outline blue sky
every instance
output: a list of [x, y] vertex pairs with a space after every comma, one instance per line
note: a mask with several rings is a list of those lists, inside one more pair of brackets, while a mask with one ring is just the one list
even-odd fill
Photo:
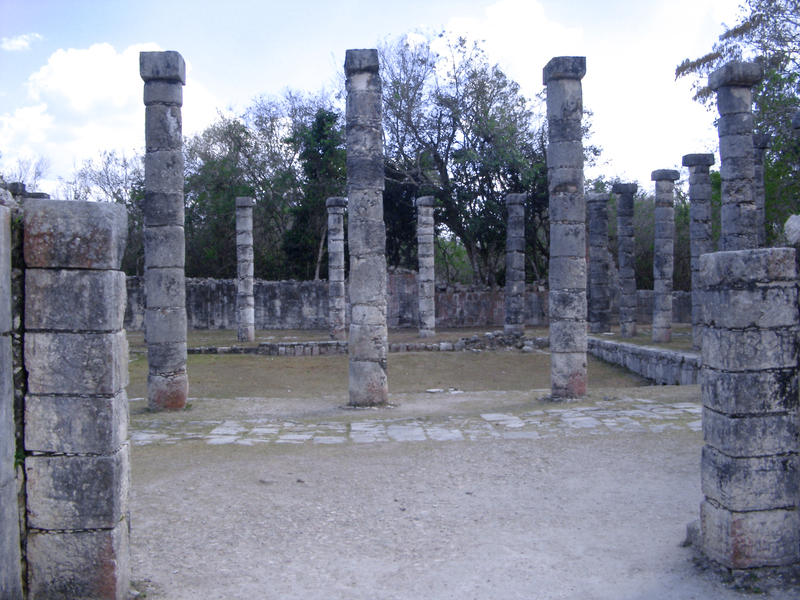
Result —
[[604, 149], [602, 160], [588, 175], [620, 176], [650, 187], [649, 172], [659, 168], [679, 168], [683, 153], [716, 151], [715, 115], [692, 101], [688, 81], [674, 82], [674, 67], [684, 58], [706, 53], [725, 25], [735, 24], [739, 0], [411, 0], [396, 2], [346, 0], [330, 1], [244, 1], [0, 0], [0, 170], [8, 171], [19, 157], [46, 157], [49, 167], [42, 189], [55, 193], [59, 176], [68, 178], [74, 168], [106, 148], [130, 151], [143, 147], [142, 83], [138, 74], [138, 51], [160, 49], [179, 50], [189, 65], [184, 98], [184, 133], [197, 133], [212, 121], [219, 110], [240, 109], [258, 94], [280, 94], [286, 87], [310, 91], [333, 87], [342, 69], [346, 48], [369, 47], [415, 29], [436, 30], [444, 28], [482, 40], [490, 57], [518, 82], [529, 99], [542, 90], [541, 69], [553, 55], [587, 55], [587, 74], [584, 80], [584, 105], [593, 111], [594, 142]]

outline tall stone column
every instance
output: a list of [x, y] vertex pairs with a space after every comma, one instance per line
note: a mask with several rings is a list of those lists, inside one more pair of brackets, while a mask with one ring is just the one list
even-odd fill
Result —
[[690, 232], [690, 250], [692, 305], [692, 342], [693, 348], [699, 350], [702, 342], [702, 320], [700, 302], [699, 260], [701, 255], [714, 251], [712, 237], [712, 217], [711, 199], [712, 191], [709, 170], [710, 166], [714, 164], [714, 154], [687, 154], [682, 157], [682, 165], [689, 168]]
[[254, 277], [253, 222], [253, 209], [256, 201], [250, 197], [237, 197], [235, 201], [236, 219], [237, 275], [237, 295], [236, 299], [237, 319], [237, 340], [242, 341], [255, 341]]
[[384, 177], [381, 110], [381, 86], [377, 49], [347, 50], [345, 64], [347, 98], [346, 103], [347, 190], [349, 209], [348, 230], [350, 269], [349, 283], [351, 311], [349, 342], [349, 404], [353, 406], [384, 405], [388, 400], [387, 363], [388, 340], [387, 333], [387, 274], [385, 254], [385, 227], [383, 219], [383, 201]]
[[753, 138], [754, 144], [754, 199], [756, 210], [756, 225], [758, 240], [758, 247], [764, 247], [766, 244], [766, 239], [765, 196], [764, 165], [765, 154], [772, 138], [767, 134], [754, 134]]
[[125, 389], [128, 383], [128, 348], [123, 323], [126, 300], [126, 279], [120, 268], [127, 236], [127, 214], [122, 204], [29, 199], [24, 200], [25, 317], [24, 358], [28, 374], [28, 388], [24, 408], [27, 518], [27, 557], [29, 598], [129, 598], [129, 481], [128, 402]]
[[702, 255], [700, 262], [703, 314], [706, 328], [702, 351], [701, 387], [702, 391], [704, 445], [701, 466], [702, 490], [705, 498], [701, 505], [700, 542], [704, 553], [727, 568], [738, 569], [792, 564], [800, 561], [800, 462], [798, 458], [798, 346], [797, 278], [794, 248], [769, 248]]
[[[11, 209], [6, 206], [0, 206], [0, 598], [12, 600], [22, 600], [21, 573], [21, 555], [15, 462], [16, 449], [15, 436], [13, 369], [11, 335], [12, 326], [11, 307]], [[0, 189], [0, 193], [7, 194], [5, 190]]]
[[417, 217], [418, 261], [418, 292], [419, 314], [419, 337], [432, 337], [435, 333], [435, 274], [434, 251], [434, 196], [424, 196], [416, 199]]
[[586, 268], [585, 211], [581, 120], [582, 116], [582, 91], [581, 80], [586, 71], [585, 57], [554, 57], [543, 69], [543, 81], [547, 88], [547, 109], [549, 140], [547, 150], [550, 228], [549, 289], [551, 372], [551, 394], [554, 400], [585, 395], [587, 383]]
[[717, 104], [720, 117], [718, 124], [721, 164], [721, 220], [720, 251], [754, 248], [758, 246], [757, 217], [754, 188], [755, 168], [755, 153], [753, 140], [752, 87], [762, 78], [762, 68], [758, 63], [740, 62], [731, 62], [713, 72], [708, 79], [709, 88], [717, 92]]
[[151, 410], [178, 410], [185, 407], [188, 394], [187, 357], [187, 321], [185, 301], [185, 247], [184, 226], [182, 128], [182, 87], [185, 82], [185, 63], [179, 52], [140, 52], [140, 74], [145, 83], [144, 90], [146, 147], [145, 162], [144, 240], [145, 284], [145, 333], [148, 355], [148, 403]]
[[344, 215], [347, 204], [347, 199], [342, 197], [327, 198], [326, 204], [328, 219], [327, 233], [328, 237], [328, 249], [329, 315], [330, 337], [335, 340], [343, 341], [347, 340], [346, 323], [345, 256], [344, 233]]
[[506, 244], [505, 317], [504, 330], [505, 334], [523, 335], [525, 322], [524, 308], [525, 278], [525, 220], [524, 205], [526, 194], [515, 194], [507, 194], [505, 200], [508, 214]]
[[636, 326], [637, 296], [635, 274], [635, 243], [633, 222], [634, 210], [634, 196], [638, 188], [637, 183], [615, 183], [612, 188], [612, 192], [618, 196], [617, 208], [618, 263], [620, 292], [619, 307], [620, 333], [622, 337], [628, 338], [636, 336]]
[[608, 208], [609, 194], [601, 193], [593, 193], [586, 196], [588, 219], [589, 253], [588, 286], [588, 313], [589, 331], [594, 333], [610, 332], [610, 305], [609, 274], [610, 269], [608, 247]]
[[674, 181], [679, 178], [679, 172], [675, 170], [664, 169], [651, 172], [651, 178], [655, 183], [654, 265], [653, 269], [654, 279], [654, 300], [652, 326], [652, 341], [657, 342], [670, 342], [671, 336], [675, 225], [674, 212]]

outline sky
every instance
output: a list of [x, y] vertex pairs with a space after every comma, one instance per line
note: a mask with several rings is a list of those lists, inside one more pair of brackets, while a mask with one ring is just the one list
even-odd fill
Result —
[[141, 50], [178, 50], [187, 62], [187, 82], [184, 91], [183, 124], [185, 136], [198, 133], [215, 120], [219, 112], [240, 111], [259, 95], [278, 96], [287, 88], [315, 92], [321, 88], [334, 89], [341, 76], [346, 48], [370, 48], [414, 30], [434, 32], [444, 29], [481, 41], [490, 59], [520, 84], [523, 94], [532, 99], [543, 90], [541, 69], [553, 56], [586, 55], [587, 73], [583, 80], [584, 107], [592, 112], [592, 142], [603, 149], [599, 164], [587, 169], [587, 177], [621, 178], [651, 189], [650, 172], [656, 169], [679, 168], [683, 154], [717, 151], [716, 114], [693, 101], [689, 79], [674, 80], [674, 68], [684, 59], [705, 55], [724, 28], [736, 24], [741, 0], [433, 0], [373, 1], [353, 0], [137, 0], [0, 0], [0, 172], [13, 172], [20, 159], [31, 161], [43, 156], [48, 166], [39, 190], [57, 194], [59, 176], [67, 181], [84, 160], [98, 157], [101, 151], [141, 152], [144, 145], [144, 110], [137, 58]]

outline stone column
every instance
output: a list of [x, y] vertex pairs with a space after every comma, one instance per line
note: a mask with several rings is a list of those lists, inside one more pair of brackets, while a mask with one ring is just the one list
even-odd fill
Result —
[[[11, 209], [6, 206], [0, 206], [0, 598], [15, 600], [22, 600], [19, 520], [15, 471], [16, 435], [14, 412], [13, 364], [12, 358], [11, 339], [12, 320], [11, 315], [11, 234], [10, 223]], [[0, 193], [7, 193], [4, 189]]]
[[254, 286], [253, 218], [254, 199], [249, 197], [236, 197], [236, 237], [237, 259], [237, 295], [236, 299], [237, 317], [237, 340], [251, 342], [255, 340], [255, 315], [253, 290]]
[[129, 589], [129, 481], [128, 402], [125, 390], [128, 382], [128, 348], [123, 323], [126, 300], [126, 277], [120, 269], [127, 233], [126, 209], [120, 204], [29, 199], [24, 201], [25, 314], [24, 359], [28, 374], [28, 390], [25, 400], [25, 459], [27, 514], [27, 555], [29, 598], [127, 598]]
[[435, 335], [435, 274], [434, 251], [434, 196], [425, 196], [416, 199], [417, 217], [418, 263], [418, 280], [419, 326], [419, 337], [430, 337]]
[[344, 228], [344, 216], [347, 204], [347, 199], [342, 197], [327, 198], [326, 205], [328, 216], [328, 224], [327, 228], [328, 242], [329, 319], [330, 337], [335, 340], [343, 341], [347, 340], [346, 323], [345, 263]]
[[377, 49], [347, 50], [345, 64], [347, 98], [346, 102], [347, 192], [349, 208], [348, 231], [350, 268], [349, 289], [351, 316], [349, 340], [349, 405], [354, 406], [386, 405], [388, 399], [387, 364], [387, 272], [385, 254], [385, 227], [383, 219], [383, 203], [384, 175], [381, 114], [381, 86]]
[[187, 322], [185, 300], [185, 259], [182, 132], [182, 87], [185, 82], [185, 63], [179, 52], [140, 52], [140, 74], [145, 83], [144, 88], [146, 146], [145, 161], [144, 241], [145, 275], [145, 333], [148, 355], [148, 402], [151, 410], [178, 410], [185, 407], [188, 394], [187, 359]]
[[601, 193], [593, 193], [586, 196], [588, 219], [589, 252], [588, 287], [588, 313], [589, 331], [593, 333], [610, 332], [610, 305], [608, 235], [608, 208], [609, 194]]
[[701, 474], [704, 499], [701, 506], [700, 545], [704, 553], [727, 568], [738, 569], [792, 564], [800, 561], [800, 504], [798, 448], [798, 358], [796, 341], [798, 333], [797, 285], [794, 248], [773, 248], [706, 254], [700, 258], [702, 300], [705, 330], [702, 352], [703, 447]]
[[581, 118], [582, 114], [582, 91], [581, 80], [585, 73], [585, 57], [557, 57], [550, 60], [543, 70], [543, 80], [547, 88], [547, 109], [549, 140], [547, 150], [550, 228], [549, 292], [551, 371], [551, 394], [554, 400], [585, 395], [587, 383], [586, 268], [585, 211]]
[[717, 92], [717, 104], [720, 115], [718, 123], [721, 164], [721, 220], [720, 251], [754, 248], [758, 246], [757, 215], [754, 190], [755, 162], [753, 136], [752, 87], [762, 78], [762, 67], [757, 63], [731, 62], [713, 72], [708, 79], [709, 88]]
[[633, 222], [634, 210], [634, 195], [639, 187], [636, 183], [615, 183], [612, 188], [612, 192], [618, 196], [617, 212], [618, 260], [620, 293], [619, 304], [620, 335], [625, 338], [630, 338], [636, 336], [636, 326], [637, 296], [635, 274], [635, 243]]
[[652, 172], [651, 178], [655, 183], [654, 266], [654, 298], [652, 328], [652, 342], [669, 342], [671, 338], [672, 306], [675, 225], [674, 214], [674, 181], [680, 177], [677, 170], [663, 169]]
[[508, 216], [507, 224], [506, 247], [505, 318], [504, 329], [505, 334], [523, 335], [525, 323], [524, 303], [525, 283], [525, 220], [524, 205], [526, 194], [507, 194], [505, 198]]
[[692, 292], [692, 342], [693, 348], [699, 350], [702, 342], [702, 319], [700, 311], [699, 274], [699, 260], [701, 255], [714, 251], [712, 237], [711, 195], [712, 191], [709, 170], [710, 166], [714, 164], [714, 154], [687, 154], [682, 157], [682, 165], [689, 168], [690, 231], [691, 288]]
[[753, 136], [754, 146], [754, 199], [756, 210], [756, 225], [758, 241], [758, 247], [764, 247], [766, 244], [765, 192], [764, 171], [764, 161], [766, 151], [770, 144], [771, 138], [768, 134], [756, 134]]

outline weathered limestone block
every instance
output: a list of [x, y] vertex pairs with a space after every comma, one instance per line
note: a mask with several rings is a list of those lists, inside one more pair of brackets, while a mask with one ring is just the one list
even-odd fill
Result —
[[33, 531], [29, 533], [27, 545], [29, 598], [37, 600], [71, 600], [77, 598], [110, 599], [127, 599], [130, 585], [129, 540], [129, 524], [126, 519], [121, 521], [112, 529], [55, 533], [43, 531]]
[[[582, 396], [586, 391], [586, 351], [585, 338], [579, 333], [586, 330], [586, 254], [585, 241], [585, 202], [583, 194], [583, 155], [581, 130], [582, 104], [581, 80], [585, 73], [585, 57], [557, 57], [550, 60], [543, 70], [543, 81], [547, 88], [548, 146], [548, 180], [550, 203], [550, 242], [556, 253], [551, 255], [549, 267], [549, 288], [551, 294], [575, 294], [575, 302], [582, 305], [568, 316], [560, 311], [561, 307], [573, 303], [550, 302], [551, 396], [556, 399]], [[568, 335], [554, 334], [568, 331]]]
[[329, 331], [332, 339], [343, 341], [347, 339], [346, 322], [346, 292], [345, 287], [344, 216], [347, 205], [347, 198], [333, 197], [326, 200], [328, 215], [328, 252], [329, 310]]
[[27, 497], [27, 514], [29, 527], [43, 530], [111, 529], [128, 513], [128, 492], [130, 467], [129, 448], [126, 443], [113, 454], [97, 456], [29, 456], [25, 462]]
[[30, 395], [26, 398], [25, 409], [25, 448], [28, 452], [82, 454], [112, 454], [126, 442], [128, 435], [128, 422], [127, 399], [124, 391], [113, 396], [103, 397]]
[[237, 340], [242, 341], [255, 341], [255, 314], [253, 292], [254, 283], [253, 216], [254, 199], [249, 197], [236, 197], [236, 234], [238, 274], [237, 299]]
[[24, 223], [24, 257], [27, 268], [46, 268], [119, 269], [127, 239], [127, 228], [120, 226], [128, 222], [124, 206], [112, 203], [76, 202], [35, 198], [26, 198], [23, 203]]
[[[145, 329], [148, 346], [148, 406], [155, 410], [184, 408], [188, 391], [185, 353], [182, 360], [176, 360], [176, 352], [186, 346], [185, 245], [183, 200], [182, 103], [182, 86], [185, 82], [185, 63], [179, 52], [140, 52], [140, 75], [144, 81], [145, 125], [145, 218], [144, 241], [145, 267]], [[165, 353], [156, 345], [172, 343], [171, 352]], [[170, 364], [162, 364], [158, 360], [168, 355]]]
[[520, 335], [524, 334], [524, 300], [525, 266], [524, 262], [525, 254], [525, 210], [524, 205], [526, 194], [508, 194], [505, 199], [508, 216], [506, 242], [506, 273], [505, 296], [505, 312], [504, 333], [509, 334]]
[[65, 270], [43, 269], [25, 269], [25, 329], [45, 329], [65, 331], [87, 330], [100, 331], [117, 331], [122, 330], [126, 297], [125, 274], [121, 271]]
[[364, 324], [351, 323], [349, 338], [349, 404], [355, 406], [383, 405], [388, 401], [388, 386], [386, 374], [387, 333], [386, 312], [386, 290], [385, 227], [383, 223], [383, 199], [384, 177], [381, 115], [381, 85], [377, 50], [347, 50], [345, 65], [347, 97], [346, 105], [347, 141], [348, 236], [350, 247], [350, 302], [352, 311], [369, 306], [377, 308], [371, 314], [374, 320]]
[[722, 192], [720, 249], [724, 251], [745, 249], [758, 247], [758, 217], [754, 189], [755, 167], [755, 153], [753, 139], [752, 88], [764, 76], [760, 63], [733, 61], [714, 71], [708, 78], [709, 88], [716, 91], [719, 114], [718, 129], [720, 145]]
[[638, 188], [637, 183], [615, 183], [612, 188], [612, 192], [617, 195], [617, 222], [619, 285], [620, 289], [619, 302], [619, 311], [620, 333], [622, 337], [634, 337], [636, 333], [636, 320], [637, 298], [635, 275], [635, 246], [633, 222], [634, 210], [634, 196]]
[[609, 288], [609, 276], [610, 266], [608, 260], [608, 194], [593, 193], [587, 195], [586, 199], [588, 212], [589, 261], [588, 278], [588, 314], [589, 330], [594, 333], [610, 332], [610, 304], [611, 296]]
[[700, 259], [700, 297], [703, 317], [702, 380], [704, 447], [701, 468], [703, 492], [706, 498], [701, 507], [701, 550], [728, 569], [787, 565], [800, 560], [800, 461], [798, 435], [798, 353], [796, 341], [800, 328], [797, 306], [795, 251], [786, 247], [705, 254]]
[[672, 301], [675, 226], [674, 215], [674, 181], [680, 177], [678, 171], [667, 169], [652, 171], [651, 178], [655, 183], [655, 218], [654, 251], [654, 305], [652, 327], [652, 341], [657, 342], [667, 342], [671, 341]]
[[435, 335], [436, 318], [435, 309], [434, 230], [434, 196], [425, 196], [416, 199], [417, 219], [418, 288], [419, 332], [419, 337], [429, 337]]
[[797, 562], [800, 522], [800, 512], [795, 509], [787, 510], [781, 509], [745, 512], [730, 511], [707, 500], [701, 503], [701, 543], [703, 552], [710, 558], [732, 569], [743, 569], [770, 566], [783, 566]]
[[29, 332], [25, 334], [25, 362], [28, 373], [28, 391], [34, 394], [89, 394], [112, 395], [127, 385], [128, 346], [124, 330], [110, 333]]
[[689, 154], [682, 157], [682, 164], [689, 168], [690, 231], [690, 250], [692, 293], [692, 338], [693, 348], [700, 349], [702, 340], [702, 317], [700, 314], [699, 283], [699, 259], [701, 255], [713, 251], [711, 216], [711, 197], [712, 193], [709, 169], [714, 163], [714, 154]]

